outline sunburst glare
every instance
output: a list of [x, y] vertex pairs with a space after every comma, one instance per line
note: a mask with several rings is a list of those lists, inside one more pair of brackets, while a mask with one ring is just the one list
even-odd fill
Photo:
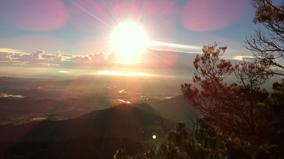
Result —
[[145, 31], [138, 25], [134, 23], [125, 23], [120, 25], [114, 30], [114, 31], [111, 37], [111, 44], [113, 49], [118, 51], [118, 52], [122, 57], [120, 58], [127, 59], [131, 59], [138, 55], [142, 50], [148, 46], [148, 39]]

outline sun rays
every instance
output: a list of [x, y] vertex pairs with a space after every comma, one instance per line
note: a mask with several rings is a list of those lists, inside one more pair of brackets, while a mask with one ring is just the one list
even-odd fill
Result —
[[125, 23], [120, 25], [116, 28], [111, 36], [111, 42], [112, 48], [118, 52], [124, 59], [131, 59], [138, 55], [141, 51], [147, 47], [149, 42], [147, 36], [146, 32], [137, 24], [133, 23]]

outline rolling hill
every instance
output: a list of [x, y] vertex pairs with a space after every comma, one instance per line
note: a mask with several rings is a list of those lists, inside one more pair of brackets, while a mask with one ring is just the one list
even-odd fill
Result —
[[169, 128], [174, 128], [174, 126], [177, 122], [163, 118], [153, 113], [140, 109], [141, 108], [152, 108], [148, 104], [144, 103], [138, 106], [123, 104], [102, 110], [94, 111], [76, 118], [72, 119], [57, 121], [44, 120], [40, 121], [35, 121], [18, 125], [9, 124], [0, 126], [0, 157], [11, 157], [16, 156], [19, 158], [112, 158], [118, 148], [122, 147], [131, 153], [136, 153], [143, 148], [143, 144], [148, 140], [151, 140], [153, 134], [157, 135], [159, 139], [164, 135], [161, 133], [157, 124], [157, 121], [162, 119]]
[[[35, 121], [19, 125], [8, 125], [0, 126], [0, 130], [3, 136], [2, 140], [17, 140], [38, 138], [49, 139], [63, 139], [76, 137], [83, 136], [93, 135], [100, 136], [116, 136], [123, 137], [135, 140], [136, 139], [143, 140], [148, 137], [146, 133], [150, 132], [154, 132], [158, 133], [158, 127], [155, 122], [161, 118], [161, 117], [153, 113], [148, 112], [132, 105], [123, 104], [102, 110], [94, 111], [85, 115], [72, 119], [56, 121], [43, 120], [41, 121]], [[167, 119], [162, 118], [169, 126], [173, 127], [176, 123], [175, 121], [171, 121]], [[144, 104], [142, 105], [150, 107], [148, 106], [150, 105]]]

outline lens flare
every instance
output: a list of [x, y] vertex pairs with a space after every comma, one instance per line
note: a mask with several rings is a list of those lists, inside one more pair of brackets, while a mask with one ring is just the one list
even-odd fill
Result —
[[57, 29], [63, 27], [66, 23], [68, 19], [68, 13], [66, 8], [64, 4], [59, 0], [42, 0], [38, 1], [32, 0], [20, 0], [22, 1], [14, 0], [5, 1], [5, 3], [1, 3], [0, 17], [1, 21], [5, 22], [5, 23], [22, 29], [34, 31], [44, 31]]
[[233, 23], [239, 18], [248, 10], [249, 2], [250, 1], [242, 0], [238, 1], [232, 0], [196, 0], [192, 0], [188, 2], [184, 8], [181, 18], [184, 27], [193, 31], [200, 32], [216, 30], [232, 24]]

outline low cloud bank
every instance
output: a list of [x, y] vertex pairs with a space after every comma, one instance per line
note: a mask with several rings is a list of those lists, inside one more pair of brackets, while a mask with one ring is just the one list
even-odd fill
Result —
[[101, 64], [105, 62], [106, 60], [105, 56], [103, 53], [97, 54], [91, 54], [84, 56], [76, 56], [69, 54], [64, 54], [60, 52], [59, 51], [53, 54], [48, 54], [46, 53], [42, 50], [38, 50], [31, 53], [24, 53], [17, 51], [12, 50], [14, 49], [0, 49], [0, 65], [9, 66], [34, 66], [57, 67], [62, 65], [63, 64], [69, 63], [69, 65], [81, 64], [81, 65], [89, 63], [96, 64]]

